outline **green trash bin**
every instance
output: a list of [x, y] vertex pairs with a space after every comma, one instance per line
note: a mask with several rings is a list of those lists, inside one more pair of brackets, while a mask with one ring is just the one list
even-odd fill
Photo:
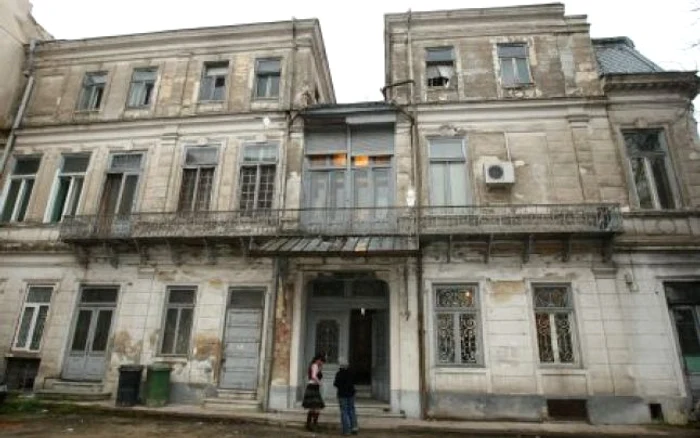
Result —
[[146, 384], [147, 392], [146, 405], [150, 407], [160, 407], [166, 405], [168, 402], [170, 390], [170, 374], [172, 369], [169, 364], [156, 363], [148, 366]]

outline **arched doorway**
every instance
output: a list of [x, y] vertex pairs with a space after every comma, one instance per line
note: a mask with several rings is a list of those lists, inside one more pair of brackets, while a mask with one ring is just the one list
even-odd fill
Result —
[[306, 373], [306, 365], [317, 352], [324, 352], [328, 358], [324, 370], [324, 383], [323, 390], [324, 400], [335, 400], [335, 389], [332, 384], [340, 359], [344, 358], [348, 360], [357, 380], [357, 400], [370, 399], [388, 402], [390, 398], [389, 361], [389, 288], [386, 282], [365, 274], [335, 274], [316, 278], [309, 282], [307, 290], [307, 324], [303, 372]]

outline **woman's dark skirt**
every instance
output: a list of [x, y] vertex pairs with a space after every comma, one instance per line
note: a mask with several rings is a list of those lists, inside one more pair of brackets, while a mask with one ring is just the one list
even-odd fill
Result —
[[302, 406], [307, 409], [312, 409], [316, 410], [326, 408], [320, 392], [320, 386], [317, 384], [307, 384], [304, 394]]

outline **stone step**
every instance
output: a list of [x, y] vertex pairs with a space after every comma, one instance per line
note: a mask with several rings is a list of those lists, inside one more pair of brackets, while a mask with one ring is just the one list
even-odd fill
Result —
[[[377, 418], [405, 418], [405, 414], [391, 412], [390, 405], [382, 402], [373, 401], [371, 402], [365, 402], [358, 404], [356, 402], [355, 410], [358, 417]], [[326, 407], [323, 411], [324, 414], [329, 415], [339, 415], [340, 409], [338, 403], [326, 403]], [[302, 407], [285, 410], [280, 411], [283, 413], [295, 413], [301, 416], [305, 411]]]
[[223, 399], [244, 400], [256, 400], [256, 391], [233, 390], [223, 389], [218, 389], [217, 394], [215, 398]]
[[90, 382], [68, 381], [57, 379], [46, 379], [43, 389], [54, 392], [59, 392], [81, 394], [96, 394], [105, 393], [102, 382]]
[[241, 411], [254, 411], [258, 412], [261, 411], [261, 405], [258, 400], [223, 398], [211, 397], [213, 398], [205, 398], [203, 404], [205, 409], [215, 409]]
[[69, 392], [62, 390], [46, 389], [42, 389], [35, 392], [37, 398], [44, 400], [61, 401], [70, 401], [85, 402], [109, 400], [111, 397], [111, 393], [107, 392]]

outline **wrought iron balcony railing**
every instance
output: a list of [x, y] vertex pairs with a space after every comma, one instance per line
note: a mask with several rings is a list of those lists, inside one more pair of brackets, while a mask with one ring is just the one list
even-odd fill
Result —
[[495, 206], [352, 208], [328, 209], [247, 210], [212, 212], [137, 213], [107, 216], [99, 215], [66, 217], [62, 224], [59, 238], [65, 241], [179, 238], [183, 239], [264, 236], [401, 236], [461, 234], [589, 233], [594, 234], [614, 233], [622, 230], [622, 221], [619, 206], [610, 204], [581, 204], [577, 205], [513, 205]]
[[619, 206], [615, 204], [548, 204], [544, 205], [519, 205], [440, 207], [422, 207], [420, 213], [420, 235], [468, 234], [472, 235], [485, 234], [506, 234], [579, 233], [602, 234], [622, 231], [622, 218]]

